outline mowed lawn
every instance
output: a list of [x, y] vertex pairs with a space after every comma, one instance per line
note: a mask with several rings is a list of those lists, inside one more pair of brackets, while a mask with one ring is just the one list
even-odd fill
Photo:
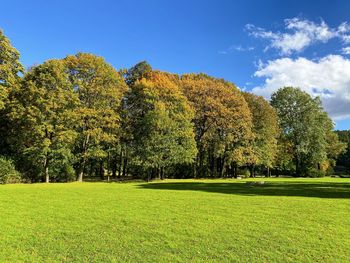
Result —
[[87, 183], [8, 185], [0, 186], [0, 262], [197, 262], [350, 262], [350, 179], [273, 179], [265, 179], [265, 185], [251, 186], [245, 182], [253, 180], [169, 180], [151, 183]]

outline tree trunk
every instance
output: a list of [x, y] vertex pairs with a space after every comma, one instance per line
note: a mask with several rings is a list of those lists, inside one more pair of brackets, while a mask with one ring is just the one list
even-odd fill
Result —
[[99, 174], [102, 181], [104, 178], [104, 172], [103, 165], [103, 161], [100, 161], [99, 168]]
[[109, 165], [108, 166], [111, 171], [111, 175], [113, 179], [116, 179], [117, 165], [117, 154], [111, 154], [112, 156], [109, 161]]
[[226, 160], [225, 160], [226, 158], [224, 157], [226, 156], [220, 158], [220, 176], [221, 178], [224, 177], [225, 169], [226, 165], [225, 164]]
[[301, 166], [300, 168], [301, 164], [300, 166], [300, 160], [299, 156], [296, 156], [296, 164], [295, 162], [296, 168], [296, 176], [301, 176]]
[[83, 179], [85, 167], [86, 162], [85, 153], [84, 154], [83, 159], [81, 164], [81, 168], [79, 169], [81, 169], [79, 173], [78, 180], [78, 182], [83, 182]]
[[128, 159], [127, 157], [128, 157], [126, 152], [125, 150], [125, 154], [123, 160], [123, 176], [124, 178], [127, 174]]
[[193, 164], [193, 178], [196, 178], [197, 176], [197, 164], [198, 160], [196, 156], [196, 159], [194, 163]]
[[235, 162], [233, 165], [233, 172], [234, 178], [237, 178], [237, 165]]
[[114, 158], [113, 163], [111, 168], [112, 170], [112, 176], [115, 180], [116, 176], [117, 168], [117, 163], [115, 159]]
[[161, 169], [160, 174], [160, 179], [163, 180], [164, 180], [164, 168], [163, 167], [159, 168]]
[[44, 162], [45, 179], [45, 182], [48, 183], [49, 183], [49, 161], [48, 154], [46, 154]]
[[47, 166], [45, 169], [45, 182], [48, 183], [49, 183], [49, 170]]
[[160, 179], [161, 177], [161, 168], [159, 167], [157, 168], [156, 169], [156, 174], [157, 178], [155, 179]]
[[83, 174], [83, 169], [82, 169], [79, 174], [78, 178], [78, 182], [83, 182], [83, 176], [84, 172]]
[[217, 158], [212, 155], [211, 156], [211, 164], [212, 162], [211, 169], [211, 177], [216, 177], [217, 171], [217, 159], [219, 158]]
[[123, 160], [123, 149], [121, 146], [119, 157], [119, 161], [118, 174], [118, 178], [120, 179], [122, 174]]
[[254, 165], [250, 165], [250, 171], [251, 177], [255, 178], [255, 165], [253, 164]]
[[89, 137], [90, 137], [88, 133], [83, 143], [83, 151], [82, 155], [83, 157], [81, 165], [81, 170], [79, 174], [78, 181], [78, 182], [82, 182], [83, 180], [84, 173], [86, 161], [86, 154], [88, 147], [89, 141]]
[[198, 173], [199, 177], [203, 177], [203, 151], [202, 147], [200, 147], [199, 152], [199, 166]]

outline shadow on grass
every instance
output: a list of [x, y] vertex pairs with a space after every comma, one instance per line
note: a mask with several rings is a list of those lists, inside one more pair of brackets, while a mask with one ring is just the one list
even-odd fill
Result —
[[173, 183], [169, 182], [159, 183], [152, 183], [139, 185], [139, 187], [145, 189], [168, 190], [191, 191], [200, 191], [204, 192], [228, 194], [254, 196], [294, 196], [307, 197], [330, 198], [350, 198], [350, 183], [338, 183], [320, 182], [316, 183], [292, 182], [273, 182], [269, 181], [262, 185], [251, 185], [244, 182], [235, 183], [199, 182], [179, 182]]

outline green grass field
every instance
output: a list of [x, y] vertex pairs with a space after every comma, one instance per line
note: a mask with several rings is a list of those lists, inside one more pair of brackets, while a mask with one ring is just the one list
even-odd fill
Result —
[[268, 179], [263, 186], [249, 186], [245, 180], [169, 180], [151, 183], [87, 183], [12, 185], [0, 186], [0, 262], [197, 262], [350, 262], [350, 179]]

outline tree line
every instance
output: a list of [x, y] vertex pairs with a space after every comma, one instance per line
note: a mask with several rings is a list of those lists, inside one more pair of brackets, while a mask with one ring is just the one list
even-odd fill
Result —
[[346, 150], [347, 142], [341, 142], [333, 129], [333, 123], [323, 108], [319, 98], [313, 98], [299, 88], [284, 87], [273, 94], [270, 102], [259, 96], [241, 91], [230, 82], [203, 74], [189, 74], [179, 75], [155, 70], [145, 61], [138, 63], [134, 67], [117, 71], [101, 57], [86, 53], [80, 53], [60, 59], [52, 59], [25, 70], [19, 61], [20, 55], [4, 34], [0, 32], [0, 160], [0, 174], [10, 174], [11, 167], [17, 171], [16, 176], [27, 181], [82, 181], [87, 177], [115, 178], [126, 177], [148, 179], [169, 177], [174, 178], [228, 177], [282, 174], [301, 176], [322, 176], [330, 172], [340, 154]]

